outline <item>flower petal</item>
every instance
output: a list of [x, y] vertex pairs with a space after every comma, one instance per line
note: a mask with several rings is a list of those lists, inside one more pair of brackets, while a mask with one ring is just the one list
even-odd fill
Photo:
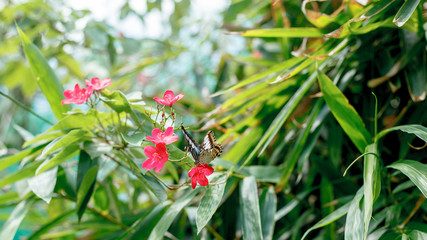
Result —
[[207, 186], [209, 183], [208, 179], [206, 178], [207, 177], [201, 174], [199, 174], [198, 177], [198, 181], [201, 186]]
[[174, 128], [173, 127], [169, 127], [165, 130], [164, 134], [165, 136], [169, 136], [173, 135], [174, 131]]
[[194, 176], [191, 180], [192, 187], [194, 190], [197, 185], [197, 181], [195, 177]]
[[147, 159], [146, 159], [142, 165], [143, 168], [149, 170], [154, 168], [155, 167], [155, 163], [157, 163], [153, 160], [155, 159], [149, 158]]
[[158, 136], [160, 132], [162, 135], [163, 132], [158, 128], [156, 128], [152, 130], [152, 135], [155, 139], [156, 137], [157, 136]]
[[214, 169], [208, 165], [206, 164], [204, 164], [203, 168], [200, 169], [203, 174], [207, 176], [212, 174], [214, 171]]
[[175, 102], [183, 98], [184, 96], [184, 94], [177, 94], [179, 95], [175, 96], [173, 100], [175, 101], [173, 102]]
[[164, 100], [168, 99], [172, 99], [174, 98], [174, 94], [172, 90], [167, 90], [164, 94], [163, 99], [166, 99]]
[[197, 170], [196, 171], [197, 167], [194, 167], [191, 169], [190, 170], [188, 173], [188, 177], [192, 178], [190, 177], [192, 177], [196, 174]]
[[144, 148], [144, 152], [147, 157], [152, 157], [152, 155], [156, 152], [156, 148], [152, 146], [147, 146]]

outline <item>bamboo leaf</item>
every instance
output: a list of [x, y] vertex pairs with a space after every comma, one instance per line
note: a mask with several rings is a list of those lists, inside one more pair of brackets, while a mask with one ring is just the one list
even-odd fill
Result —
[[[247, 164], [256, 154], [260, 155], [264, 151], [274, 138], [279, 130], [281, 129], [283, 125], [300, 103], [305, 95], [309, 90], [314, 83], [316, 78], [316, 74], [312, 74], [302, 85], [285, 105], [279, 113], [275, 118], [272, 123], [267, 130], [249, 156], [242, 165], [243, 166]], [[262, 149], [258, 154], [258, 152], [262, 147]]]
[[268, 239], [273, 239], [275, 220], [274, 218], [276, 213], [277, 207], [277, 197], [275, 193], [274, 189], [271, 185], [268, 189], [265, 189], [260, 199], [260, 209], [262, 228], [263, 239], [269, 240]]
[[323, 34], [319, 29], [315, 28], [274, 28], [270, 29], [261, 29], [249, 30], [242, 33], [241, 34], [242, 36], [247, 37], [278, 37], [299, 38], [310, 37], [314, 38], [319, 37], [323, 37]]
[[36, 172], [37, 175], [49, 169], [58, 165], [72, 157], [79, 151], [79, 145], [75, 144], [74, 144], [65, 148], [57, 154], [52, 158], [43, 162], [37, 169]]
[[93, 191], [96, 181], [96, 177], [98, 170], [98, 166], [94, 166], [88, 170], [85, 174], [78, 189], [77, 195], [76, 208], [77, 213], [79, 221], [80, 221], [83, 214], [86, 208], [88, 202], [92, 195]]
[[41, 90], [46, 97], [48, 101], [53, 112], [58, 120], [63, 118], [65, 113], [72, 108], [68, 105], [62, 105], [61, 102], [63, 98], [62, 93], [63, 95], [64, 90], [62, 86], [57, 77], [36, 45], [34, 45], [21, 29], [17, 25], [17, 29], [21, 38], [25, 54], [30, 64], [31, 69], [36, 80]]
[[402, 27], [408, 20], [411, 16], [420, 2], [420, 0], [406, 0], [395, 16], [393, 20], [393, 24], [394, 22], [398, 27]]
[[178, 214], [196, 195], [200, 190], [202, 188], [196, 188], [195, 190], [191, 189], [188, 189], [186, 193], [173, 203], [170, 207], [158, 222], [152, 231], [148, 239], [152, 239], [155, 240], [159, 239], [163, 239], [163, 237], [175, 218]]
[[210, 185], [207, 190], [200, 202], [200, 203], [197, 209], [196, 226], [197, 224], [197, 235], [202, 230], [212, 217], [216, 211], [222, 199], [224, 192], [226, 175], [221, 176], [211, 180], [214, 181], [224, 181], [224, 183], [215, 185]]
[[36, 170], [40, 165], [43, 162], [39, 161], [35, 161], [37, 162], [33, 162], [27, 166], [25, 166], [21, 169], [8, 175], [4, 177], [0, 180], [0, 188], [11, 184], [23, 179], [34, 176]]
[[364, 209], [363, 213], [364, 215], [364, 239], [366, 239], [368, 232], [370, 220], [372, 216], [373, 204], [376, 199], [379, 195], [381, 186], [380, 171], [381, 171], [380, 166], [380, 162], [377, 157], [378, 151], [377, 145], [378, 144], [374, 143], [367, 146], [365, 152], [373, 153], [375, 154], [369, 154], [365, 155], [364, 160], [364, 170], [363, 175], [364, 187], [364, 205], [363, 203]]
[[403, 160], [395, 162], [394, 163], [386, 167], [396, 169], [400, 171], [408, 177], [420, 190], [425, 197], [427, 197], [427, 164], [423, 164], [417, 161], [409, 160]]
[[403, 125], [390, 128], [383, 130], [379, 133], [378, 134], [376, 138], [379, 139], [388, 133], [393, 132], [391, 131], [399, 130], [408, 133], [414, 134], [418, 137], [426, 142], [427, 142], [427, 128], [421, 125], [413, 124], [411, 125]]
[[84, 138], [87, 131], [78, 129], [76, 129], [69, 132], [64, 136], [59, 137], [54, 140], [45, 147], [42, 152], [38, 159], [40, 159], [46, 155], [51, 153], [59, 149], [73, 144], [78, 143]]
[[15, 208], [10, 215], [8, 219], [4, 224], [0, 232], [0, 239], [5, 240], [13, 240], [18, 229], [22, 221], [26, 215], [33, 202], [33, 199], [27, 199], [25, 200], [20, 202]]
[[57, 172], [58, 168], [56, 167], [51, 169], [29, 179], [27, 181], [30, 188], [33, 192], [35, 194], [49, 204], [50, 201], [56, 184], [57, 176]]
[[361, 209], [360, 208], [360, 202], [363, 196], [363, 188], [360, 188], [354, 197], [349, 207], [346, 220], [345, 229], [345, 239], [348, 240], [358, 240], [363, 239], [364, 227], [363, 214]]
[[318, 71], [319, 84], [325, 100], [334, 116], [340, 125], [349, 137], [359, 150], [361, 152], [365, 151], [366, 146], [372, 142], [371, 137], [369, 133], [366, 129], [362, 120], [359, 115], [353, 107], [349, 103], [347, 99], [343, 94], [323, 72]]
[[0, 171], [20, 161], [26, 157], [33, 154], [37, 154], [45, 145], [41, 145], [33, 148], [30, 148], [23, 150], [16, 154], [2, 158], [0, 160]]
[[262, 232], [260, 210], [258, 197], [257, 186], [255, 178], [254, 176], [244, 178], [241, 184], [240, 189], [240, 202], [242, 218], [245, 221], [242, 221], [243, 235], [243, 239], [257, 239], [262, 240], [263, 238]]
[[337, 209], [333, 212], [321, 220], [313, 226], [307, 230], [304, 234], [302, 238], [302, 240], [306, 238], [310, 232], [318, 228], [323, 227], [333, 222], [334, 222], [345, 215], [348, 211], [351, 204], [351, 202], [350, 202], [346, 204]]

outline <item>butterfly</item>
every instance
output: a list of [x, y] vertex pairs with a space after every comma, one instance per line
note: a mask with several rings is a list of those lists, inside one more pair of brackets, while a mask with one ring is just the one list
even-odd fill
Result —
[[212, 131], [208, 131], [206, 135], [205, 135], [203, 139], [202, 144], [197, 144], [189, 133], [185, 130], [183, 126], [181, 126], [182, 131], [184, 136], [186, 140], [191, 154], [194, 160], [196, 165], [203, 164], [208, 164], [221, 154], [222, 150], [222, 145], [215, 143], [216, 140]]

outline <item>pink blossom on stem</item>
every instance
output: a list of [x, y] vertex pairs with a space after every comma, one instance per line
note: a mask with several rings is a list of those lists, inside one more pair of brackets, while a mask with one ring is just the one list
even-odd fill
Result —
[[207, 186], [209, 183], [208, 178], [207, 180], [206, 176], [211, 175], [214, 171], [214, 169], [207, 164], [199, 164], [191, 169], [188, 174], [189, 177], [192, 178], [191, 181], [192, 187], [194, 190], [197, 185], [197, 181], [201, 186]]
[[149, 170], [155, 168], [155, 172], [160, 172], [163, 167], [165, 163], [168, 159], [169, 155], [165, 146], [163, 143], [161, 143], [156, 145], [156, 147], [151, 146], [147, 146], [144, 148], [144, 152], [148, 159], [144, 161], [143, 165], [142, 166], [143, 168]]
[[164, 93], [163, 100], [162, 98], [154, 97], [153, 99], [158, 103], [162, 105], [166, 105], [172, 107], [173, 104], [184, 97], [184, 94], [179, 94], [175, 96], [174, 95], [173, 91], [169, 90], [168, 90]]
[[110, 78], [106, 78], [102, 80], [96, 77], [93, 77], [90, 82], [87, 80], [85, 80], [86, 84], [88, 87], [92, 87], [95, 90], [101, 90], [108, 86], [112, 84]]
[[178, 136], [174, 134], [174, 130], [173, 127], [169, 127], [164, 131], [166, 132], [163, 132], [158, 128], [153, 129], [152, 132], [152, 136], [146, 136], [146, 139], [150, 141], [154, 144], [157, 144], [162, 143], [166, 145], [170, 144], [178, 140]]
[[84, 88], [80, 88], [78, 84], [76, 84], [73, 90], [68, 89], [63, 92], [64, 95], [66, 99], [63, 100], [62, 99], [61, 104], [70, 104], [72, 103], [77, 104], [81, 104], [85, 102], [89, 99], [93, 92], [93, 88], [92, 87]]

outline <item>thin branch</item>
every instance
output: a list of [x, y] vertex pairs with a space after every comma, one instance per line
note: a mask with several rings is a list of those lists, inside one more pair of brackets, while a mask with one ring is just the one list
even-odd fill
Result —
[[55, 125], [53, 123], [39, 115], [29, 108], [23, 104], [9, 96], [1, 91], [0, 90], [0, 95], [2, 95], [7, 98], [14, 103], [25, 110], [29, 112], [38, 118], [42, 120], [51, 125]]
[[421, 206], [426, 199], [422, 194], [416, 203], [416, 204], [414, 208], [409, 215], [399, 227], [401, 229], [405, 228], [404, 227], [410, 220], [415, 214]]

